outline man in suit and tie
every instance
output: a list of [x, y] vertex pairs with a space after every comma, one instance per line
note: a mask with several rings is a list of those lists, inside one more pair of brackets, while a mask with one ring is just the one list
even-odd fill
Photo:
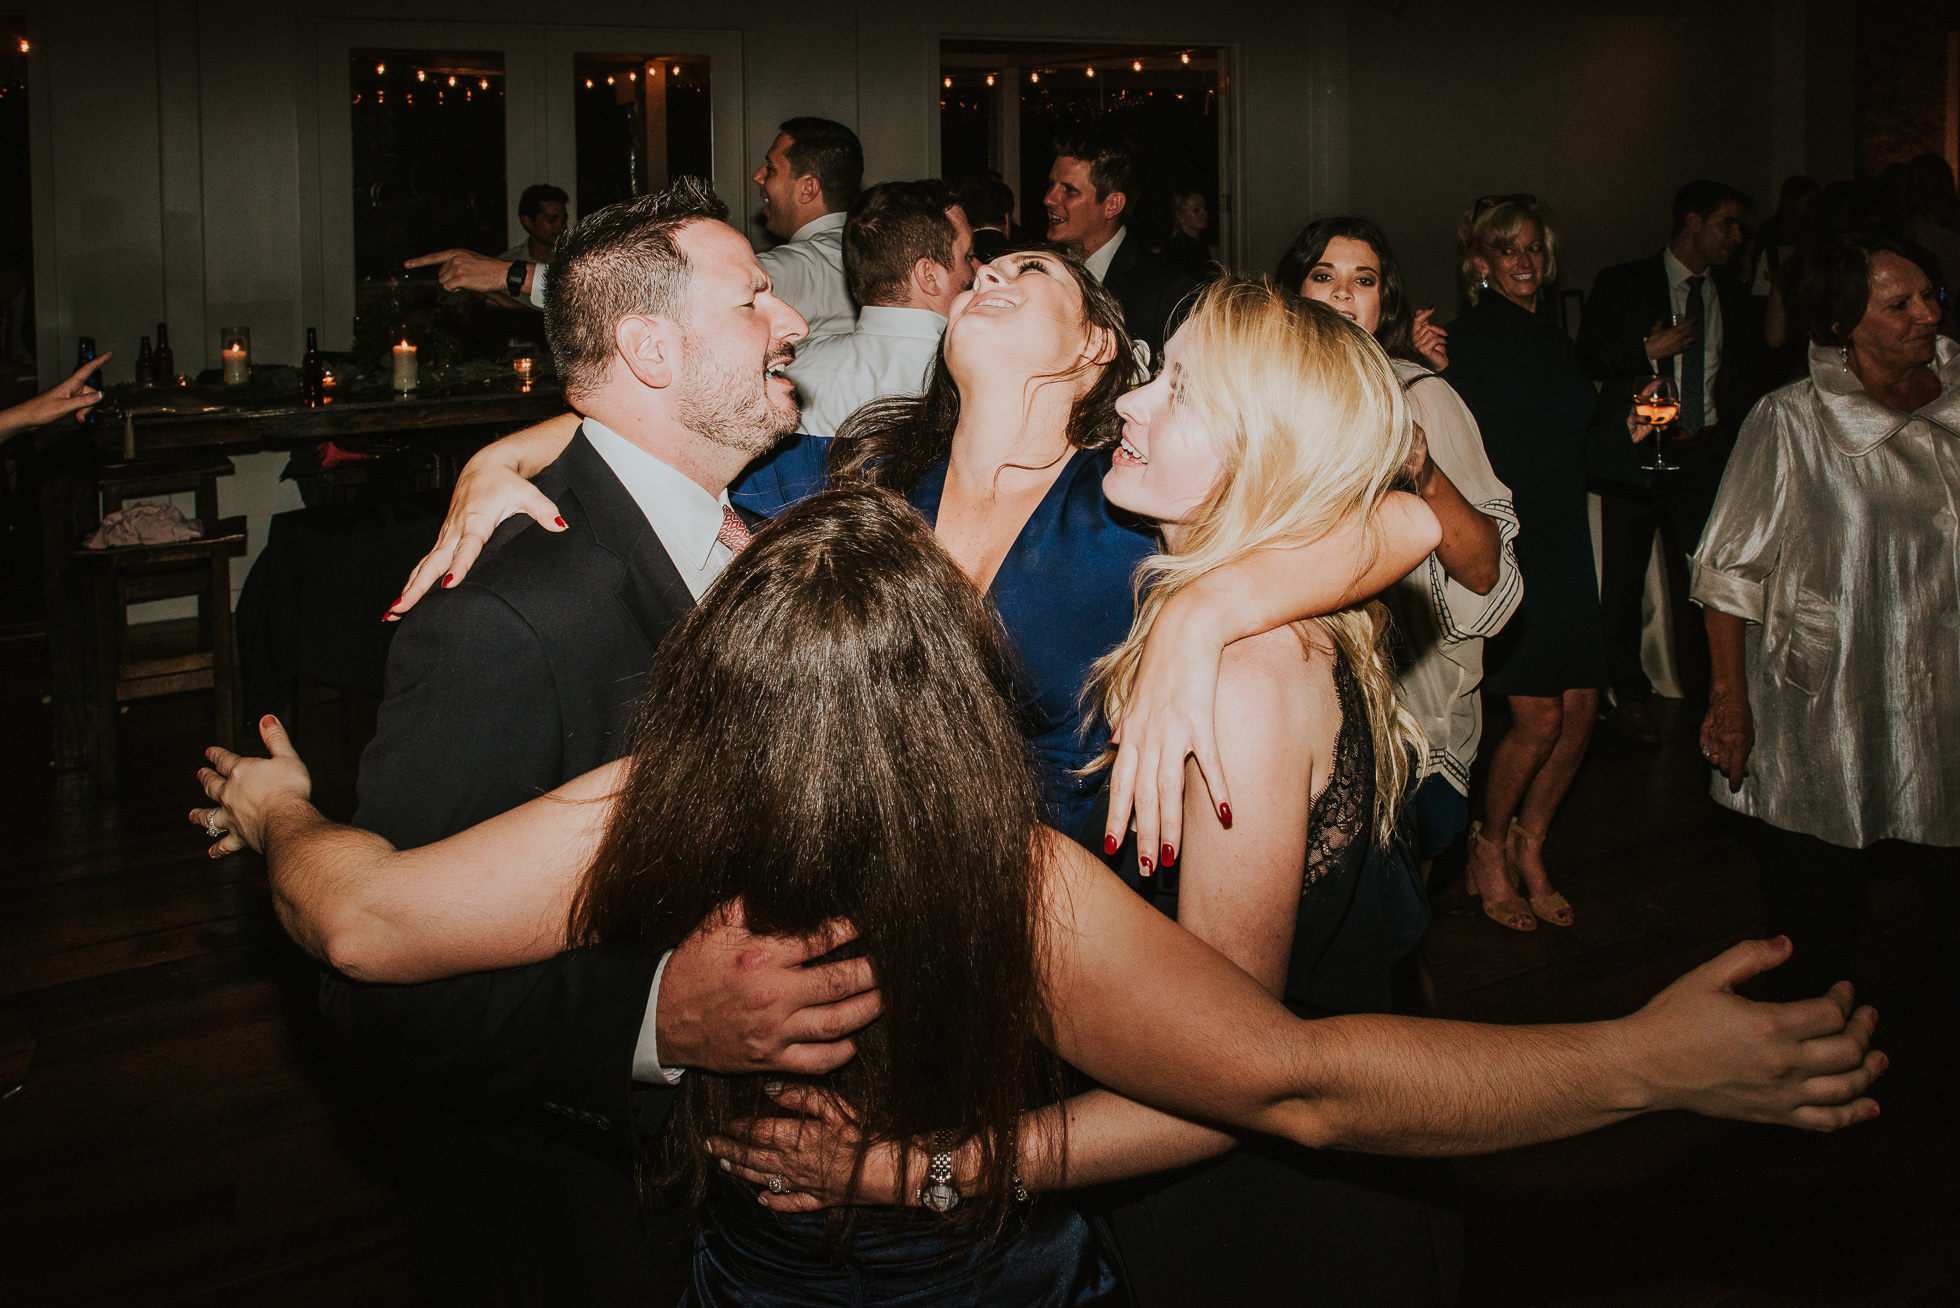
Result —
[[1614, 723], [1627, 735], [1646, 744], [1660, 737], [1650, 706], [1652, 687], [1641, 663], [1641, 604], [1655, 533], [1661, 533], [1671, 602], [1677, 618], [1684, 689], [1691, 700], [1707, 693], [1708, 657], [1702, 625], [1687, 604], [1687, 565], [1705, 525], [1740, 424], [1756, 397], [1748, 391], [1751, 357], [1760, 335], [1750, 330], [1745, 288], [1728, 274], [1727, 265], [1744, 241], [1749, 197], [1729, 185], [1706, 180], [1687, 183], [1675, 194], [1671, 238], [1658, 254], [1602, 270], [1586, 303], [1575, 350], [1582, 367], [1601, 384], [1601, 413], [1625, 414], [1637, 389], [1656, 374], [1672, 377], [1680, 391], [1680, 413], [1665, 438], [1665, 454], [1681, 471], [1653, 474], [1646, 489], [1616, 483], [1602, 488], [1602, 616], [1607, 676], [1615, 697]]
[[[707, 186], [686, 178], [662, 192], [591, 214], [558, 244], [545, 306], [545, 327], [568, 398], [585, 420], [569, 446], [535, 481], [563, 510], [568, 526], [552, 533], [519, 516], [497, 530], [464, 584], [432, 593], [407, 616], [393, 644], [377, 734], [361, 763], [356, 823], [407, 847], [430, 842], [513, 807], [629, 750], [633, 711], [658, 645], [743, 545], [757, 519], [729, 506], [727, 484], [798, 423], [793, 388], [784, 371], [804, 321], [782, 300]], [[736, 920], [703, 932], [663, 954], [586, 948], [543, 964], [413, 986], [362, 985], [331, 977], [323, 1004], [354, 1040], [396, 1072], [428, 1089], [440, 1107], [419, 1122], [411, 1199], [418, 1218], [418, 1280], [427, 1303], [592, 1304], [675, 1302], [687, 1283], [687, 1231], [677, 1212], [657, 1213], [650, 1231], [633, 1183], [633, 1141], [663, 1122], [682, 1069], [818, 1071], [849, 1059], [847, 1032], [875, 1015], [877, 1003], [864, 962], [801, 967], [835, 942], [752, 938]]]
[[1136, 151], [1126, 142], [1108, 134], [1056, 140], [1049, 190], [1044, 195], [1048, 239], [1074, 246], [1086, 260], [1090, 271], [1121, 303], [1130, 335], [1150, 346], [1153, 359], [1161, 359], [1164, 343], [1181, 318], [1182, 304], [1196, 286], [1195, 280], [1169, 266], [1130, 234], [1125, 224], [1142, 180]]

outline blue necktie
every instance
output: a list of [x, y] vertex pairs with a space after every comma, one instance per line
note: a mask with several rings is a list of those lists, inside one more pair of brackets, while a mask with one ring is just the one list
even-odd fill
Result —
[[[1695, 340], [1682, 352], [1679, 385], [1680, 410], [1677, 431], [1682, 434], [1690, 434], [1700, 431], [1705, 424], [1705, 375], [1706, 324], [1702, 323]], [[1703, 317], [1702, 289], [1704, 277], [1696, 274], [1687, 279], [1687, 297], [1683, 319], [1700, 322]]]

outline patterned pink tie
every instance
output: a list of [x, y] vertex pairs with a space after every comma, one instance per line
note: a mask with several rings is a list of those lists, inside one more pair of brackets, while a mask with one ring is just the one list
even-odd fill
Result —
[[717, 536], [718, 541], [727, 547], [732, 553], [739, 554], [752, 541], [752, 534], [741, 518], [729, 506], [723, 506], [723, 521]]

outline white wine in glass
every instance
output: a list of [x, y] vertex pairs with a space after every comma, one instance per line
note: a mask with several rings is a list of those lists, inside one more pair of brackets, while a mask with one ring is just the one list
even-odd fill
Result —
[[1666, 460], [1662, 446], [1665, 433], [1678, 414], [1680, 406], [1677, 389], [1673, 381], [1665, 377], [1658, 377], [1649, 387], [1635, 397], [1634, 410], [1637, 417], [1654, 428], [1650, 462], [1643, 465], [1646, 470], [1654, 472], [1677, 472], [1680, 468]]

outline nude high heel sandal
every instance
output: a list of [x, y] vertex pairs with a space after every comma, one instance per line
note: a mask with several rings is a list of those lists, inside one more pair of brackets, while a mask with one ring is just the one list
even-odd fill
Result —
[[[1534, 914], [1539, 918], [1556, 926], [1569, 927], [1574, 923], [1574, 913], [1568, 901], [1557, 890], [1546, 895], [1530, 897], [1529, 904]], [[1542, 845], [1543, 836], [1522, 827], [1514, 816], [1510, 824], [1509, 833], [1520, 837], [1529, 842]], [[1523, 872], [1509, 857], [1507, 847], [1506, 852], [1507, 865], [1511, 867], [1523, 885]]]
[[[1537, 924], [1530, 907], [1523, 898], [1513, 898], [1492, 902], [1483, 899], [1472, 870], [1466, 866], [1466, 891], [1479, 899], [1483, 913], [1498, 924], [1514, 931], [1534, 931]], [[1504, 854], [1507, 869], [1509, 865], [1508, 853], [1501, 846], [1482, 837], [1482, 822], [1472, 822], [1469, 831], [1469, 840]]]

